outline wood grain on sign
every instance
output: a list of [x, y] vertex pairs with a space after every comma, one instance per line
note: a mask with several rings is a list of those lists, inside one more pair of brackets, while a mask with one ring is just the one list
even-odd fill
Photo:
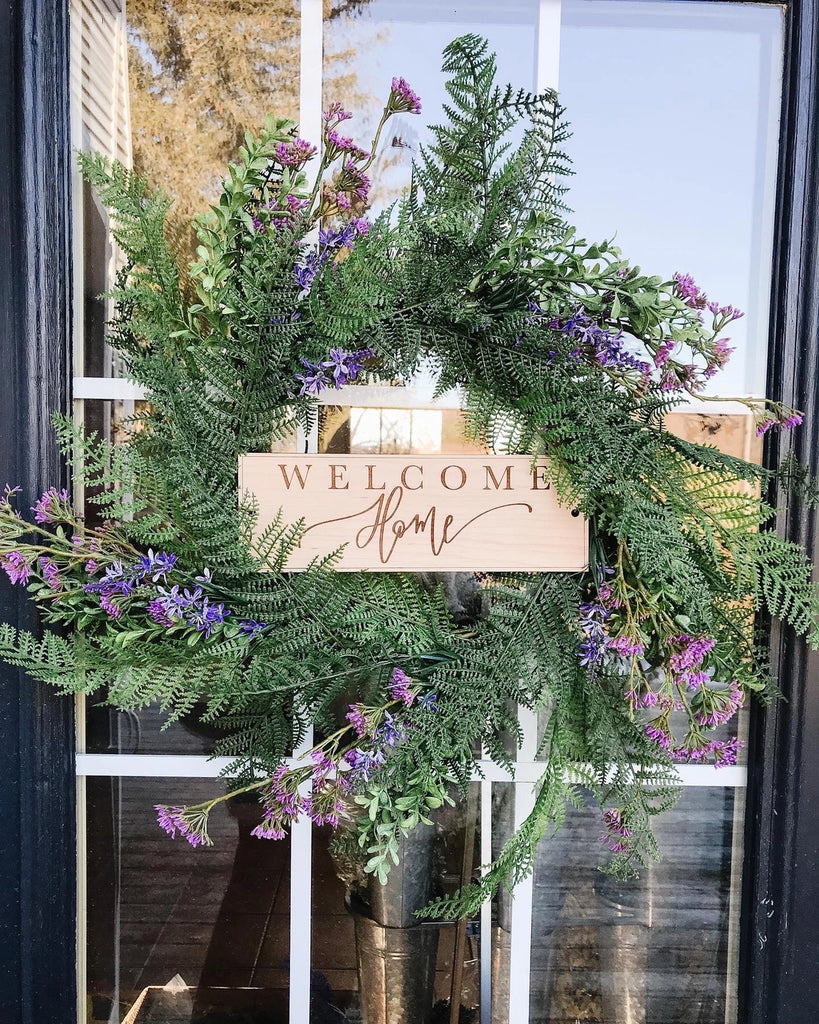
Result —
[[577, 513], [560, 506], [545, 476], [545, 463], [541, 460], [534, 469], [529, 456], [284, 455], [273, 453], [242, 456], [239, 461], [239, 489], [254, 496], [259, 508], [257, 536], [281, 511], [285, 524], [305, 520], [306, 530], [299, 546], [290, 556], [286, 568], [296, 571], [345, 544], [339, 571], [580, 571], [588, 565], [588, 531], [586, 521]]

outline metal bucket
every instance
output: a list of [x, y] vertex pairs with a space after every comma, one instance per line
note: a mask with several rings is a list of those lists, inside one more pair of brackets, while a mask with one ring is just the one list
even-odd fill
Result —
[[419, 925], [419, 919], [415, 913], [428, 903], [432, 895], [432, 860], [437, 828], [421, 824], [412, 829], [408, 835], [401, 837], [398, 850], [399, 864], [392, 866], [385, 884], [381, 884], [376, 877], [371, 876], [368, 893], [371, 916], [375, 922], [390, 928], [405, 928]]
[[362, 1017], [363, 1024], [431, 1024], [438, 941], [438, 927], [434, 925], [392, 928], [384, 926], [366, 917], [355, 916], [355, 931]]
[[400, 840], [398, 865], [392, 866], [385, 885], [371, 876], [367, 892], [368, 914], [355, 913], [355, 930], [361, 1009], [363, 1024], [431, 1024], [438, 943], [438, 925], [420, 924], [416, 912], [428, 903], [432, 895], [433, 859], [436, 828], [419, 824]]

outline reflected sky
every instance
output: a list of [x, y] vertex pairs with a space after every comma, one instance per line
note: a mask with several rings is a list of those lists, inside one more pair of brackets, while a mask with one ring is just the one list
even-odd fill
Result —
[[634, 2], [603, 0], [564, 0], [561, 39], [560, 94], [574, 133], [567, 146], [576, 171], [568, 198], [580, 233], [613, 238], [631, 260], [652, 273], [690, 272], [713, 299], [745, 309], [747, 318], [730, 325], [737, 351], [731, 363], [713, 384], [722, 393], [764, 393], [765, 353], [781, 66], [782, 9], [731, 4]]
[[[567, 198], [580, 233], [591, 238], [613, 238], [630, 260], [648, 272], [669, 278], [675, 271], [692, 273], [711, 298], [746, 310], [746, 318], [733, 324], [734, 359], [714, 383], [719, 394], [764, 393], [770, 254], [774, 204], [782, 39], [782, 11], [778, 7], [706, 2], [679, 3], [654, 0], [563, 0], [560, 39], [559, 91], [574, 133], [567, 146], [575, 171]], [[406, 115], [392, 122], [380, 177], [390, 183], [379, 199], [385, 204], [408, 179], [411, 156], [429, 136], [425, 126], [440, 119], [445, 95], [439, 55], [451, 38], [468, 31], [485, 35], [498, 57], [499, 80], [532, 90], [537, 80], [539, 3], [529, 0], [502, 6], [485, 3], [450, 5], [374, 0], [355, 17], [330, 21], [325, 32], [326, 67], [325, 100], [350, 95], [350, 73], [355, 75], [357, 119], [349, 126], [363, 142], [376, 121], [392, 75], [404, 75], [424, 101], [422, 117]], [[540, 69], [540, 81], [554, 80], [553, 69]], [[367, 98], [365, 117], [357, 116]]]

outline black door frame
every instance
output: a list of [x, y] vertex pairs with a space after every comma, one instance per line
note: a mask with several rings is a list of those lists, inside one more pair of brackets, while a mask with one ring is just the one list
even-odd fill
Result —
[[[771, 636], [771, 663], [786, 699], [752, 714], [748, 782], [740, 952], [740, 1024], [810, 1024], [819, 1018], [819, 657], [787, 630], [775, 626]], [[793, 0], [786, 15], [786, 41], [768, 364], [768, 395], [805, 412], [805, 424], [792, 437], [769, 435], [765, 450], [765, 464], [776, 466], [792, 444], [801, 461], [819, 474], [819, 4], [814, 0]], [[780, 533], [805, 545], [819, 565], [818, 516], [797, 502], [776, 524]]]
[[[18, 482], [31, 500], [47, 487], [64, 485], [67, 472], [54, 445], [50, 412], [70, 409], [71, 262], [68, 0], [0, 0], [0, 221], [6, 240], [0, 259], [0, 451], [0, 484]], [[740, 1024], [815, 1024], [819, 1001], [819, 661], [788, 630], [773, 629], [771, 658], [787, 700], [752, 713], [740, 952]], [[74, 1024], [76, 1012], [76, 853], [73, 709], [71, 702], [0, 664], [0, 1018], [6, 1024]], [[786, 16], [786, 48], [769, 358], [769, 395], [806, 412], [806, 423], [792, 440], [802, 461], [819, 471], [819, 0], [790, 0]], [[796, 504], [779, 522], [781, 533], [805, 543], [819, 563], [817, 517]], [[25, 596], [0, 582], [0, 619], [30, 626], [33, 615]], [[773, 466], [782, 458], [791, 439], [769, 436], [765, 458]]]
[[[50, 416], [53, 410], [69, 411], [71, 307], [69, 80], [68, 4], [62, 0], [0, 0], [0, 367], [0, 485], [21, 484], [24, 498], [36, 497], [49, 486], [65, 486], [67, 472], [56, 450]], [[76, 1019], [76, 852], [73, 703], [5, 665], [0, 665], [0, 1019], [6, 1024], [68, 1024]], [[24, 592], [0, 584], [0, 619], [31, 628], [35, 620]]]

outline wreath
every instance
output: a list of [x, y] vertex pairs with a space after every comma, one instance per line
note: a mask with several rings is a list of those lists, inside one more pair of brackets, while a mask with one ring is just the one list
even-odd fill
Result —
[[[96, 511], [86, 522], [65, 491], [47, 490], [25, 518], [15, 507], [18, 489], [7, 487], [0, 508], [0, 564], [56, 628], [41, 637], [2, 625], [0, 656], [68, 693], [97, 693], [119, 709], [159, 702], [171, 720], [195, 713], [222, 730], [216, 753], [232, 756], [229, 793], [198, 806], [158, 807], [160, 826], [196, 845], [209, 843], [206, 821], [214, 804], [241, 790], [257, 792], [263, 808], [255, 836], [276, 840], [300, 814], [335, 827], [343, 817], [369, 872], [384, 880], [404, 835], [470, 782], [483, 754], [513, 772], [518, 708], [536, 710], [545, 722], [534, 810], [479, 879], [425, 911], [445, 915], [471, 914], [501, 883], [512, 885], [532, 870], [537, 845], [586, 787], [596, 798], [613, 871], [631, 871], [658, 854], [650, 820], [676, 799], [679, 761], [733, 765], [741, 744], [726, 728], [749, 693], [771, 693], [768, 659], [757, 625], [761, 612], [781, 618], [817, 646], [817, 594], [803, 549], [767, 529], [778, 511], [758, 494], [817, 496], [816, 488], [791, 458], [775, 473], [668, 432], [663, 419], [682, 401], [699, 396], [733, 351], [724, 333], [741, 312], [707, 298], [689, 275], [647, 276], [610, 243], [579, 239], [566, 220], [563, 112], [551, 90], [537, 95], [495, 85], [495, 60], [483, 39], [466, 35], [446, 47], [447, 117], [415, 162], [409, 191], [383, 214], [368, 220], [369, 173], [384, 125], [397, 113], [420, 114], [421, 102], [404, 79], [395, 78], [369, 152], [342, 133], [350, 113], [335, 102], [324, 112], [320, 152], [297, 134], [294, 122], [272, 117], [239, 151], [211, 211], [195, 219], [196, 259], [184, 273], [162, 227], [170, 201], [120, 164], [81, 154], [81, 170], [110, 209], [125, 262], [112, 293], [117, 308], [108, 337], [149, 400], [120, 446], [57, 422], [58, 437]], [[581, 511], [590, 525], [590, 569], [584, 573], [514, 574], [435, 580], [404, 574], [335, 573], [333, 554], [297, 574], [285, 569], [303, 526], [278, 520], [255, 537], [253, 502], [237, 489], [237, 458], [263, 451], [316, 423], [318, 393], [339, 388], [354, 405], [355, 381], [407, 381], [424, 358], [436, 367], [439, 391], [462, 388], [467, 431], [490, 450], [548, 458], [548, 479], [563, 504]], [[764, 399], [746, 399], [760, 432], [798, 425], [800, 414]], [[290, 757], [311, 724], [319, 740], [302, 760]]]

